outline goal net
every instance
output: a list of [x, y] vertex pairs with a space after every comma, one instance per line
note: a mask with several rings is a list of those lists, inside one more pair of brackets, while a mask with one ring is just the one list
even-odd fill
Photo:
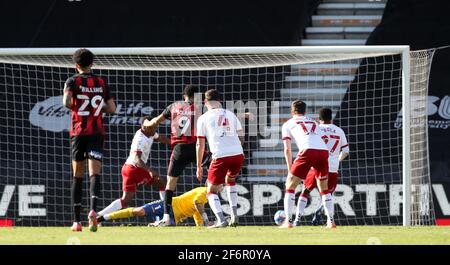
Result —
[[[299, 97], [307, 103], [307, 115], [317, 120], [320, 107], [332, 108], [335, 123], [345, 131], [350, 145], [350, 156], [341, 164], [339, 184], [334, 195], [337, 225], [432, 225], [435, 221], [430, 182], [427, 136], [427, 112], [428, 78], [434, 50], [409, 52], [408, 46], [351, 46], [345, 47], [145, 48], [92, 48], [95, 55], [94, 72], [105, 78], [117, 105], [116, 113], [104, 117], [107, 134], [102, 172], [102, 193], [100, 208], [121, 196], [121, 167], [128, 155], [131, 141], [144, 115], [159, 115], [167, 105], [176, 100], [181, 100], [183, 85], [197, 84], [203, 92], [213, 87], [222, 92], [225, 107], [237, 113], [250, 112], [255, 116], [241, 120], [245, 129], [245, 164], [238, 179], [238, 212], [242, 225], [273, 225], [273, 214], [283, 207], [284, 183], [287, 172], [282, 151], [281, 124], [290, 117], [290, 103]], [[72, 180], [69, 135], [70, 111], [62, 106], [63, 87], [65, 80], [76, 72], [71, 57], [75, 49], [67, 48], [43, 49], [0, 49], [0, 219], [5, 223], [28, 226], [68, 226], [72, 220], [70, 189]], [[170, 147], [155, 142], [148, 164], [165, 176], [170, 155]], [[175, 196], [200, 185], [193, 166], [187, 168], [180, 179]], [[132, 204], [137, 206], [160, 198], [155, 187], [140, 187]], [[319, 193], [314, 190], [302, 221], [304, 225], [309, 225], [313, 213], [320, 203]], [[88, 180], [84, 179], [83, 214], [87, 215], [88, 199]], [[117, 223], [146, 225], [144, 217]], [[158, 127], [159, 134], [168, 135], [170, 127], [167, 122]], [[229, 213], [224, 192], [221, 196], [225, 213]], [[298, 186], [296, 198], [301, 190]]]

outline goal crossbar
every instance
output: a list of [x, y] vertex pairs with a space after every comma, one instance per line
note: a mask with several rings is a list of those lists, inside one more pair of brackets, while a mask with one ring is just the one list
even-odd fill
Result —
[[[335, 53], [339, 54], [352, 53], [379, 53], [384, 55], [401, 53], [409, 50], [409, 46], [405, 45], [388, 45], [366, 46], [278, 46], [254, 47], [141, 47], [113, 48], [107, 47], [87, 48], [97, 55], [161, 55], [203, 55], [226, 54], [316, 54]], [[79, 48], [0, 48], [0, 56], [9, 55], [71, 55]]]

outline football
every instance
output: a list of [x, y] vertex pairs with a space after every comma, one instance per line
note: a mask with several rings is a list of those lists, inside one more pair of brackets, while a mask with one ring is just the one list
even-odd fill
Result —
[[284, 221], [286, 218], [285, 211], [283, 210], [279, 210], [275, 213], [274, 217], [274, 221], [276, 225], [281, 225]]

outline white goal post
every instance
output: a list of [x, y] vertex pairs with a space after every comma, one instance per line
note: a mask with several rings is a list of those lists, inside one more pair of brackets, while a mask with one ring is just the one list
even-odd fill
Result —
[[[411, 175], [410, 165], [411, 161], [410, 152], [410, 119], [402, 119], [402, 151], [403, 155], [402, 164], [403, 195], [403, 226], [409, 226], [411, 223], [411, 199], [411, 180], [410, 173]], [[411, 113], [410, 102], [410, 60], [409, 47], [405, 47], [402, 51], [402, 117], [410, 117]]]
[[[368, 135], [367, 140], [359, 140], [360, 131], [348, 134], [351, 147], [368, 146], [364, 141], [369, 141], [376, 149], [362, 151], [367, 157], [351, 149], [350, 162], [343, 163], [342, 179], [349, 182], [343, 187], [339, 206], [346, 224], [377, 224], [432, 225], [435, 219], [430, 184], [427, 135], [427, 104], [428, 78], [434, 50], [411, 51], [408, 45], [392, 46], [248, 47], [131, 48], [88, 48], [95, 54], [94, 71], [107, 78], [118, 103], [122, 104], [123, 116], [110, 118], [107, 133], [114, 134], [108, 147], [111, 160], [104, 160], [108, 182], [104, 184], [103, 206], [115, 199], [120, 191], [119, 162], [125, 161], [131, 135], [137, 124], [129, 121], [141, 114], [162, 111], [160, 107], [180, 98], [181, 88], [186, 81], [198, 84], [202, 89], [219, 85], [229, 101], [255, 101], [255, 106], [259, 107], [259, 101], [279, 104], [281, 111], [262, 114], [269, 120], [264, 132], [258, 132], [247, 148], [252, 157], [247, 163], [248, 169], [242, 176], [244, 182], [254, 184], [260, 182], [266, 186], [242, 186], [240, 206], [246, 217], [245, 222], [254, 225], [267, 225], [282, 202], [276, 201], [278, 192], [270, 185], [282, 187], [282, 175], [284, 164], [280, 163], [278, 142], [270, 146], [270, 139], [263, 139], [267, 130], [279, 130], [279, 123], [289, 115], [285, 111], [287, 103], [304, 94], [315, 113], [321, 107], [334, 106], [335, 117], [349, 128], [355, 127]], [[66, 172], [70, 158], [67, 129], [45, 129], [66, 121], [48, 119], [66, 115], [63, 109], [42, 107], [44, 101], [62, 94], [62, 84], [73, 72], [72, 55], [77, 48], [0, 48], [0, 89], [4, 94], [0, 101], [7, 116], [0, 118], [0, 124], [9, 128], [0, 131], [0, 136], [6, 147], [2, 151], [0, 192], [8, 192], [7, 186], [31, 186], [30, 194], [39, 190], [38, 186], [45, 186], [45, 191], [34, 207], [45, 210], [45, 215], [27, 215], [20, 209], [20, 198], [10, 195], [8, 206], [3, 211], [6, 218], [25, 220], [24, 225], [58, 225], [69, 222], [71, 212], [60, 214], [61, 209], [70, 209], [70, 173]], [[169, 150], [156, 146], [155, 159], [160, 155], [155, 167], [164, 171]], [[400, 153], [385, 151], [380, 140], [388, 140], [398, 146]], [[19, 166], [26, 166], [30, 159], [38, 159], [39, 166], [30, 162], [29, 169], [38, 176], [35, 180]], [[158, 198], [150, 187], [137, 202]], [[401, 185], [402, 221], [398, 221], [398, 193], [397, 185]], [[395, 116], [400, 124], [399, 129], [385, 123]], [[27, 150], [36, 150], [40, 156], [49, 155], [48, 160], [27, 154]], [[359, 113], [363, 107], [365, 115], [358, 115], [354, 120], [342, 113]], [[362, 94], [366, 93], [371, 102], [362, 106]], [[367, 130], [371, 119], [377, 127], [373, 132]], [[191, 183], [178, 190], [181, 192], [199, 184]], [[161, 106], [150, 105], [145, 112], [146, 102], [158, 102]], [[21, 130], [25, 135], [24, 140], [15, 139]], [[33, 111], [40, 111], [33, 122], [31, 116]], [[366, 128], [355, 126], [364, 119]], [[401, 168], [396, 171], [397, 159], [401, 161]], [[356, 192], [366, 193], [351, 200]], [[247, 199], [252, 209], [245, 212]], [[42, 137], [40, 144], [30, 137]], [[364, 179], [357, 178], [364, 168]], [[383, 103], [380, 110], [377, 105], [379, 99]], [[360, 86], [368, 91], [358, 93]], [[17, 149], [21, 143], [30, 146]], [[387, 193], [377, 200], [377, 194]], [[373, 193], [371, 187], [380, 188]], [[53, 175], [61, 175], [60, 181]], [[356, 190], [346, 194], [349, 188]], [[15, 199], [19, 206], [12, 205]], [[143, 103], [138, 111], [138, 103]], [[255, 202], [259, 197], [263, 202]], [[385, 136], [390, 139], [378, 139]]]

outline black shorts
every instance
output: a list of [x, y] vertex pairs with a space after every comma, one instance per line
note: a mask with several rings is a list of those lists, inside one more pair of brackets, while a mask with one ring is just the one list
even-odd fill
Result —
[[86, 159], [93, 159], [101, 161], [103, 156], [104, 135], [80, 135], [76, 136], [71, 136], [71, 143], [72, 161], [82, 161]]
[[172, 151], [171, 157], [169, 163], [167, 175], [173, 177], [179, 177], [183, 172], [186, 166], [191, 163], [196, 163], [196, 143], [188, 144], [178, 143], [180, 144], [176, 144]]

